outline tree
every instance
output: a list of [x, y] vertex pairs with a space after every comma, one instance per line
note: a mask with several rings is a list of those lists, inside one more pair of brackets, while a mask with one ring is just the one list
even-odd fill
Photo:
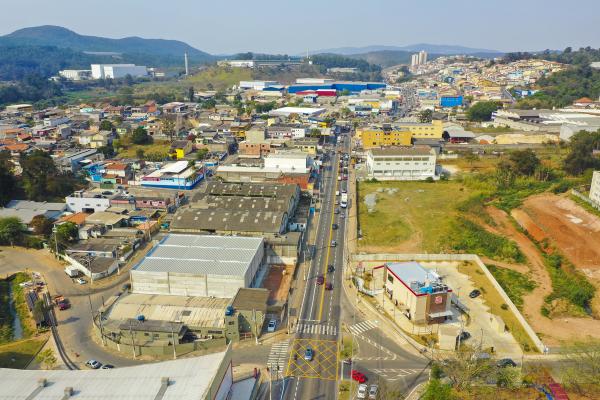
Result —
[[48, 236], [52, 232], [53, 222], [44, 215], [37, 215], [32, 218], [30, 225], [36, 235], [41, 235]]
[[34, 304], [32, 311], [33, 317], [35, 321], [42, 321], [44, 316], [47, 309], [46, 305], [43, 299], [38, 299]]
[[149, 136], [144, 128], [140, 126], [139, 126], [133, 131], [132, 136], [132, 141], [134, 144], [143, 145], [148, 144], [152, 142], [152, 138]]
[[99, 129], [102, 131], [113, 131], [114, 127], [111, 121], [105, 119], [100, 122]]
[[515, 151], [510, 154], [509, 158], [512, 164], [513, 171], [519, 175], [532, 176], [540, 165], [540, 161], [535, 152], [530, 149], [526, 149], [524, 150], [519, 150]]
[[483, 382], [493, 374], [494, 370], [494, 366], [491, 359], [485, 359], [478, 357], [480, 350], [466, 346], [462, 346], [459, 350], [455, 352], [452, 358], [447, 359], [443, 368], [446, 375], [454, 388], [460, 391], [467, 389], [478, 383]]
[[136, 148], [136, 157], [139, 159], [143, 159], [145, 155], [145, 153], [143, 149], [142, 148], [138, 148], [137, 150]]
[[115, 152], [115, 151], [114, 147], [110, 144], [107, 144], [109, 145], [99, 147], [98, 150], [100, 152], [104, 155], [105, 158], [110, 158], [114, 156]]
[[505, 160], [503, 160], [498, 163], [495, 175], [497, 185], [501, 189], [507, 188], [511, 187], [514, 183], [516, 176], [514, 172], [512, 164]]
[[600, 130], [593, 132], [588, 132], [582, 131], [572, 136], [569, 145], [569, 154], [565, 157], [564, 164], [564, 170], [571, 175], [579, 175], [588, 169], [596, 169], [600, 168], [600, 160], [593, 155], [593, 150], [600, 150]]
[[489, 121], [493, 112], [497, 110], [500, 106], [500, 104], [496, 102], [492, 101], [484, 101], [476, 103], [467, 110], [467, 118], [471, 121], [479, 122], [484, 121]]
[[62, 253], [67, 246], [71, 243], [75, 242], [78, 238], [78, 226], [71, 222], [66, 222], [57, 226], [54, 233], [50, 236], [49, 243], [49, 248], [54, 252], [58, 246], [58, 252]]
[[8, 217], [6, 218], [0, 218], [0, 244], [10, 244], [12, 247], [16, 243], [20, 242], [22, 238], [24, 227], [20, 219], [15, 217]]
[[561, 369], [563, 374], [562, 381], [566, 388], [570, 389], [582, 395], [597, 394], [600, 389], [600, 342], [594, 341], [589, 342], [580, 342], [572, 345], [565, 349], [565, 359]]
[[41, 364], [47, 369], [51, 369], [56, 365], [57, 361], [57, 359], [52, 349], [48, 348], [40, 352], [36, 357], [36, 361]]
[[199, 161], [204, 160], [209, 152], [207, 148], [201, 148], [197, 150], [196, 155], [196, 159]]
[[36, 150], [21, 159], [22, 175], [23, 188], [28, 199], [36, 201], [46, 201], [57, 198], [62, 198], [73, 191], [81, 182], [77, 177], [70, 173], [60, 173], [50, 155], [40, 150]]
[[309, 133], [309, 136], [315, 138], [320, 138], [321, 136], [321, 130], [317, 128], [312, 128]]
[[433, 118], [433, 112], [431, 109], [427, 109], [422, 111], [418, 114], [418, 119], [420, 123], [431, 123]]
[[17, 190], [17, 181], [13, 173], [13, 165], [10, 159], [10, 153], [7, 151], [0, 151], [0, 206], [3, 206], [7, 203], [14, 198], [15, 191]]
[[188, 90], [188, 98], [190, 102], [193, 102], [195, 97], [195, 91], [193, 87], [189, 87]]
[[164, 135], [168, 135], [172, 141], [173, 136], [176, 132], [175, 131], [175, 120], [170, 117], [166, 117], [161, 120], [161, 130]]

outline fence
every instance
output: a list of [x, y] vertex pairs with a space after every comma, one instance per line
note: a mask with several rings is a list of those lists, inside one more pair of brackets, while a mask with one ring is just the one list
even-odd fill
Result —
[[571, 194], [580, 199], [584, 201], [594, 208], [600, 210], [600, 204], [597, 203], [593, 201], [587, 196], [586, 196], [577, 190], [575, 189], [571, 189]]
[[477, 255], [471, 254], [356, 254], [351, 257], [356, 262], [376, 262], [419, 261], [427, 262], [442, 261], [465, 261], [474, 262], [482, 271], [498, 292], [532, 341], [539, 352], [544, 353], [546, 348], [540, 339], [502, 288], [485, 265]]

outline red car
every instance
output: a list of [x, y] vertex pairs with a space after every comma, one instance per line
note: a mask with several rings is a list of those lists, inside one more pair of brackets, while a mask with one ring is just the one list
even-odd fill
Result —
[[317, 282], [316, 280], [317, 285], [322, 285], [324, 283], [324, 279], [323, 275], [319, 275], [317, 278]]
[[333, 285], [332, 283], [328, 283], [325, 285], [325, 289], [328, 290], [333, 290]]
[[352, 370], [351, 373], [351, 378], [359, 383], [363, 383], [366, 382], [367, 379], [365, 375], [357, 370]]

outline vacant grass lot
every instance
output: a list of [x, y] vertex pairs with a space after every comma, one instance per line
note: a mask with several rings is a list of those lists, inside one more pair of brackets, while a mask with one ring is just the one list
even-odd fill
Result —
[[[360, 250], [371, 252], [440, 252], [447, 249], [453, 223], [459, 214], [457, 206], [474, 193], [458, 181], [440, 181], [435, 183], [419, 182], [362, 182], [358, 183], [359, 209], [359, 221], [362, 237], [359, 243]], [[374, 212], [369, 213], [364, 202], [365, 195], [376, 192], [377, 200]], [[396, 193], [390, 194], [384, 189], [397, 189]], [[385, 191], [378, 192], [381, 188]]]
[[46, 342], [48, 338], [45, 336], [42, 336], [33, 338], [14, 342], [0, 346], [0, 368], [8, 368], [23, 369], [27, 367], [27, 366]]
[[515, 306], [521, 310], [523, 305], [523, 296], [531, 292], [538, 285], [526, 275], [516, 271], [492, 265], [487, 265], [489, 270], [506, 293], [515, 305]]
[[473, 282], [475, 287], [479, 288], [483, 293], [482, 297], [484, 302], [490, 309], [490, 313], [500, 316], [508, 329], [518, 343], [525, 352], [535, 352], [535, 346], [513, 313], [506, 307], [503, 308], [504, 301], [499, 292], [494, 287], [481, 270], [475, 263], [463, 262], [457, 267], [457, 271], [468, 276]]
[[144, 152], [144, 156], [153, 159], [159, 159], [163, 158], [168, 157], [168, 153], [170, 148], [170, 144], [166, 141], [155, 141], [154, 143], [146, 145], [137, 145], [133, 144], [126, 147], [128, 148], [123, 148], [118, 151], [118, 157], [123, 158], [137, 158], [137, 150], [140, 149]]

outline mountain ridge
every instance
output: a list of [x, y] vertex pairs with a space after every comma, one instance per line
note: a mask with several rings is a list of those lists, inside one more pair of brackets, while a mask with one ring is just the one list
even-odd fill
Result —
[[433, 53], [443, 55], [452, 55], [465, 54], [467, 55], [479, 53], [496, 54], [501, 55], [505, 53], [497, 50], [474, 48], [458, 45], [452, 45], [420, 43], [405, 46], [383, 45], [374, 45], [358, 47], [349, 46], [318, 50], [309, 52], [309, 54], [314, 54], [327, 53], [343, 55], [356, 55], [381, 51], [394, 51], [417, 52], [421, 50], [425, 50], [429, 53]]

